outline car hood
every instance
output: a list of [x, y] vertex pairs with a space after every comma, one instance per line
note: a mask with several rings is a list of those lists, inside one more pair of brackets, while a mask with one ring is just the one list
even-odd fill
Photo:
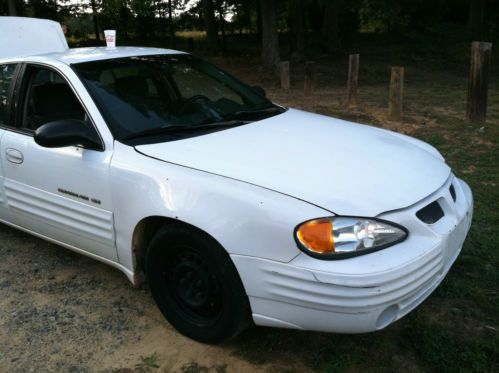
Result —
[[386, 130], [291, 109], [284, 113], [261, 121], [197, 137], [163, 143], [136, 146], [136, 150], [145, 155], [168, 162], [239, 180], [283, 193], [316, 205], [340, 215], [355, 215], [371, 217], [386, 211], [402, 208], [413, 204], [424, 198], [442, 186], [449, 176], [450, 170], [436, 150], [424, 142]]

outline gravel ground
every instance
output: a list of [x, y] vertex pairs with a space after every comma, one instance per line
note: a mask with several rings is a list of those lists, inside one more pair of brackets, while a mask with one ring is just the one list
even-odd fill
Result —
[[235, 355], [233, 346], [209, 346], [197, 343], [180, 335], [170, 326], [157, 309], [146, 286], [135, 289], [119, 271], [98, 262], [0, 224], [0, 372], [80, 372], [145, 371], [140, 357], [149, 357], [155, 353], [157, 358], [151, 359], [161, 368], [157, 371], [208, 372], [274, 370], [269, 366], [255, 366]]

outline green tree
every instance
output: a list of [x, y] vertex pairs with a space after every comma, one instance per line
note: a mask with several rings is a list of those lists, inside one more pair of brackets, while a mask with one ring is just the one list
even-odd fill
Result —
[[27, 7], [27, 15], [32, 17], [50, 19], [60, 21], [62, 17], [62, 13], [60, 12], [61, 8], [56, 0], [28, 0], [26, 5]]

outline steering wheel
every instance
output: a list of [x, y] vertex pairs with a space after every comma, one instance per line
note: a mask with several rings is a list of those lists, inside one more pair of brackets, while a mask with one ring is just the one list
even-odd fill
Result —
[[179, 112], [181, 113], [179, 114], [183, 114], [188, 107], [194, 103], [201, 100], [206, 101], [210, 101], [210, 99], [204, 95], [200, 94], [198, 94], [186, 99], [186, 101], [182, 106]]

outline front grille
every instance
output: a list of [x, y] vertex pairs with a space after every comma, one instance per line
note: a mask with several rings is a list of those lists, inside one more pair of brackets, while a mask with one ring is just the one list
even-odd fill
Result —
[[422, 221], [427, 224], [434, 224], [444, 216], [444, 213], [440, 205], [437, 201], [435, 201], [420, 210], [415, 215]]

